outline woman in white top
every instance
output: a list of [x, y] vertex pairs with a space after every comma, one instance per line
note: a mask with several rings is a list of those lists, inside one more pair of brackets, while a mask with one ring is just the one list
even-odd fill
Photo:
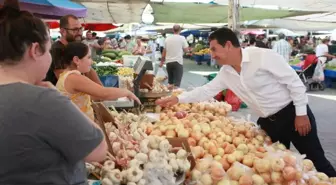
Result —
[[329, 53], [328, 42], [330, 41], [327, 39], [323, 39], [321, 44], [319, 44], [316, 48], [316, 56], [320, 58], [319, 59], [324, 65], [327, 60], [327, 57], [334, 58], [335, 58], [335, 56], [330, 54]]

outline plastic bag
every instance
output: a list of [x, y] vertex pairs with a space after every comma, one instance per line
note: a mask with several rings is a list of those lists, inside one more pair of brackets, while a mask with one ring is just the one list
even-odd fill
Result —
[[232, 106], [232, 111], [238, 111], [238, 109], [239, 109], [242, 102], [232, 91], [228, 89], [225, 96], [225, 101]]
[[314, 71], [313, 78], [313, 80], [319, 81], [321, 81], [319, 82], [324, 81], [325, 75], [324, 77], [324, 72], [323, 67], [320, 61], [318, 61], [316, 67]]
[[166, 73], [163, 69], [164, 68], [160, 67], [157, 72], [156, 74], [156, 78], [161, 80], [162, 81], [166, 80], [168, 77]]

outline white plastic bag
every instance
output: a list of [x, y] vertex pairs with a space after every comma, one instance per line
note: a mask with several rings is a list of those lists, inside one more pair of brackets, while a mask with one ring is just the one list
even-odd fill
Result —
[[167, 79], [168, 77], [166, 73], [163, 69], [164, 68], [160, 67], [157, 72], [156, 74], [156, 78], [159, 79], [161, 79], [163, 81]]
[[313, 80], [320, 81], [320, 82], [324, 81], [325, 76], [324, 75], [324, 71], [322, 65], [320, 61], [318, 61], [316, 67], [314, 71], [313, 78]]

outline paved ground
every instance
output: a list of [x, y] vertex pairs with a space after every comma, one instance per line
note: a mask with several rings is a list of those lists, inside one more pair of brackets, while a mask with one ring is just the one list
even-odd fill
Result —
[[[326, 91], [309, 93], [309, 103], [311, 108], [315, 115], [317, 121], [318, 127], [319, 136], [327, 157], [336, 169], [336, 123], [335, 118], [333, 114], [336, 114], [336, 89], [326, 89]], [[184, 64], [184, 68], [185, 70], [182, 83], [182, 87], [184, 88], [201, 86], [207, 82], [207, 79], [203, 76], [219, 71], [213, 67], [210, 67], [205, 64], [198, 66], [194, 61], [186, 60]], [[251, 114], [251, 119], [256, 121], [257, 117], [248, 109], [242, 109], [233, 115], [239, 116], [243, 116], [245, 117], [249, 114]]]

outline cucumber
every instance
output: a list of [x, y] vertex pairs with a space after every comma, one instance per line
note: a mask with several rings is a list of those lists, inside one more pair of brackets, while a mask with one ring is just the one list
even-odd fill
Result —
[[113, 60], [116, 58], [116, 54], [114, 53], [106, 53], [102, 54], [104, 57], [107, 57]]

